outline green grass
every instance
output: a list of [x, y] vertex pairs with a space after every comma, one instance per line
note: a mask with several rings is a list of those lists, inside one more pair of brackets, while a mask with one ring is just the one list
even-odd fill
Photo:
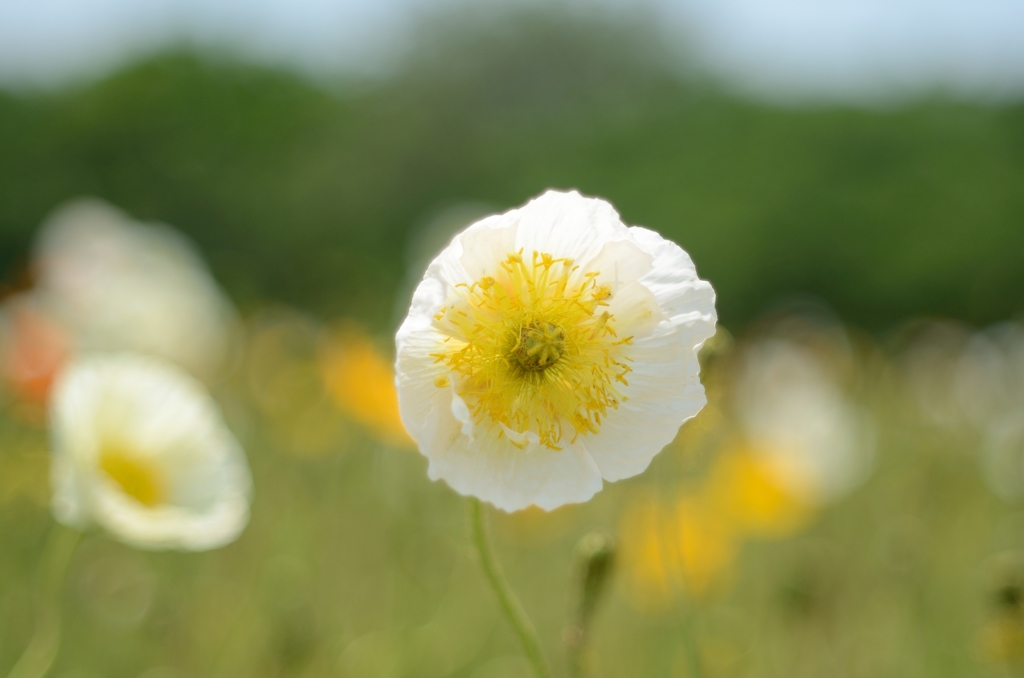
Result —
[[[139, 552], [95, 532], [87, 534], [71, 563], [63, 599], [65, 637], [53, 676], [139, 675], [158, 666], [175, 676], [526, 676], [514, 635], [505, 626], [470, 544], [464, 499], [426, 478], [425, 460], [413, 451], [385, 447], [349, 422], [318, 458], [289, 455], [287, 424], [260, 412], [242, 375], [217, 394], [248, 451], [256, 482], [252, 522], [236, 544], [200, 554]], [[1001, 614], [991, 570], [994, 558], [1005, 550], [1024, 547], [1024, 526], [1017, 508], [995, 498], [983, 484], [971, 435], [949, 436], [924, 424], [889, 366], [876, 360], [864, 367], [865, 393], [878, 426], [878, 457], [870, 480], [841, 502], [823, 509], [805, 531], [786, 539], [747, 540], [730, 574], [694, 603], [689, 623], [684, 602], [654, 612], [634, 598], [627, 558], [614, 571], [610, 592], [597, 609], [591, 648], [595, 676], [685, 676], [684, 628], [692, 628], [709, 676], [1002, 676], [980, 647], [982, 630]], [[610, 485], [586, 505], [508, 515], [489, 509], [498, 558], [536, 625], [558, 675], [567, 675], [561, 635], [572, 605], [570, 561], [575, 542], [595, 528], [615, 534], [627, 544], [621, 521], [629, 505], [653, 494], [670, 498], [695, 489], [705, 464], [732, 429], [729, 416], [713, 436], [684, 434], [639, 477]], [[12, 469], [15, 456], [27, 454], [36, 471], [0, 510], [0, 670], [12, 664], [31, 634], [33, 614], [30, 586], [51, 522], [45, 502], [45, 440], [42, 430], [5, 420], [2, 467]], [[719, 383], [714, 401], [728, 401]]]

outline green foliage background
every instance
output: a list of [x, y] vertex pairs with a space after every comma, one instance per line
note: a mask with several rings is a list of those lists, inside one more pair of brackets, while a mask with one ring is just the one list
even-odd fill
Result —
[[101, 196], [140, 218], [166, 221], [191, 234], [207, 254], [216, 273], [243, 305], [274, 298], [322, 313], [363, 316], [382, 329], [397, 321], [388, 303], [406, 272], [398, 251], [412, 228], [441, 208], [462, 201], [478, 201], [505, 210], [552, 186], [609, 198], [628, 222], [649, 226], [680, 242], [719, 291], [721, 320], [730, 327], [742, 325], [777, 296], [806, 291], [820, 295], [849, 320], [879, 330], [911, 314], [947, 314], [983, 323], [1008, 317], [1022, 309], [1024, 233], [1024, 104], [976, 104], [941, 97], [875, 109], [814, 105], [786, 108], [738, 99], [698, 76], [678, 76], [641, 28], [527, 16], [500, 26], [465, 26], [428, 33], [396, 72], [381, 81], [323, 86], [286, 71], [186, 52], [157, 56], [97, 82], [50, 94], [0, 94], [0, 263], [10, 271], [23, 259], [35, 227], [58, 202], [83, 193]]

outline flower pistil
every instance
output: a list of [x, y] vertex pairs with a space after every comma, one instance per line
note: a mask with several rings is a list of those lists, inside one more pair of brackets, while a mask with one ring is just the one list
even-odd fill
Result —
[[[521, 251], [510, 253], [495, 270], [495, 276], [484, 276], [472, 284], [456, 286], [456, 298], [435, 315], [435, 321], [446, 338], [443, 350], [433, 354], [435, 361], [449, 366], [456, 381], [456, 392], [466, 403], [476, 425], [501, 425], [500, 433], [522, 449], [529, 437], [556, 451], [567, 432], [575, 440], [578, 435], [597, 432], [606, 413], [626, 400], [619, 387], [627, 385], [631, 359], [624, 353], [633, 337], [618, 338], [613, 315], [607, 311], [612, 294], [611, 286], [598, 283], [599, 271], [582, 272], [573, 260], [535, 251], [528, 260]], [[449, 385], [447, 378], [434, 381], [439, 387]]]

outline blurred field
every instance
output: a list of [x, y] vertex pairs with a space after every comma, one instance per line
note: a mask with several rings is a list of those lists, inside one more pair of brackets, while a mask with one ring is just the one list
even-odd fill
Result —
[[[248, 454], [256, 483], [252, 522], [237, 543], [210, 553], [145, 553], [91, 532], [71, 562], [64, 599], [64, 640], [52, 676], [65, 677], [298, 676], [512, 678], [529, 675], [467, 545], [464, 500], [431, 481], [397, 421], [390, 385], [391, 336], [426, 261], [451, 233], [481, 214], [514, 206], [550, 186], [609, 198], [627, 222], [649, 226], [682, 244], [717, 290], [723, 331], [702, 355], [710, 404], [640, 477], [610, 485], [586, 505], [490, 516], [503, 565], [563, 676], [562, 632], [572, 604], [570, 560], [575, 542], [595, 528], [615, 535], [620, 545], [610, 593], [598, 609], [590, 655], [594, 676], [689, 676], [697, 660], [707, 676], [1003, 676], [1024, 674], [1024, 438], [1012, 424], [1024, 419], [1024, 346], [1012, 332], [980, 372], [969, 348], [998, 336], [971, 333], [1024, 311], [1024, 104], [982, 105], [937, 96], [900, 109], [777, 108], [735, 98], [699, 76], [671, 70], [645, 29], [525, 15], [500, 27], [434, 28], [395, 73], [375, 83], [311, 83], [291, 73], [188, 52], [157, 56], [103, 80], [56, 93], [0, 93], [0, 249], [8, 293], [30, 286], [32, 237], [47, 214], [70, 197], [96, 195], [139, 218], [170, 223], [193, 238], [241, 314], [241, 330], [227, 370], [210, 385]], [[744, 415], [743, 367], [772, 339], [798, 342], [850, 414], [851, 449], [866, 456], [855, 474], [817, 483], [837, 466], [801, 468], [811, 480], [785, 484], [766, 437]], [[8, 387], [0, 424], [0, 672], [13, 665], [33, 631], [33, 573], [50, 528], [46, 435], [41, 406]], [[958, 319], [943, 330], [911, 319], [935, 314]], [[821, 450], [829, 458], [847, 429], [833, 427]]]
[[[861, 338], [853, 350], [851, 393], [869, 408], [879, 443], [870, 480], [836, 505], [806, 504], [795, 522], [787, 512], [800, 499], [754, 478], [725, 489], [742, 493], [747, 531], [739, 535], [727, 516], [740, 504], [718, 505], [699, 533], [684, 533], [685, 565], [674, 570], [642, 543], [653, 538], [667, 554], [681, 539], [670, 523], [651, 534], [629, 516], [651, 501], [668, 509], [705, 493], [713, 466], [739, 434], [729, 373], [736, 347], [718, 352], [708, 366], [711, 403], [641, 477], [608, 486], [590, 504], [492, 517], [501, 556], [556, 661], [561, 661], [560, 634], [571, 604], [569, 561], [575, 541], [592, 528], [613, 532], [622, 544], [609, 597], [599, 609], [592, 646], [595, 675], [689, 675], [683, 634], [694, 632], [708, 676], [914, 676], [1005, 675], [1002, 666], [1024, 660], [1024, 619], [1019, 608], [1024, 562], [1006, 550], [1024, 548], [1024, 518], [1017, 507], [997, 499], [981, 480], [979, 437], [965, 429], [952, 436], [924, 420], [902, 377], [876, 346]], [[245, 364], [239, 374], [291, 373], [291, 386], [268, 393], [239, 376], [216, 392], [251, 458], [257, 487], [252, 524], [236, 544], [206, 554], [142, 553], [95, 534], [88, 536], [72, 562], [65, 601], [66, 637], [55, 676], [150, 675], [528, 676], [510, 633], [503, 626], [466, 540], [463, 501], [443, 486], [426, 481], [424, 460], [403, 445], [384, 443], [350, 413], [317, 405], [330, 396], [314, 377], [300, 378], [311, 355], [295, 340], [288, 352], [263, 351], [264, 366]], [[48, 528], [45, 437], [39, 429], [9, 418], [4, 422], [2, 660], [10, 666], [32, 629], [30, 580]], [[300, 315], [278, 314], [259, 322], [297, 338], [312, 327]], [[320, 411], [312, 426], [295, 411]]]

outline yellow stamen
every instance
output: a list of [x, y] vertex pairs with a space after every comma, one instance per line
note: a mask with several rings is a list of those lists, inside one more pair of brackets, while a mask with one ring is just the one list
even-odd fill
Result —
[[115, 482], [125, 494], [147, 507], [153, 507], [161, 504], [166, 496], [160, 472], [152, 461], [117, 446], [103, 448], [99, 460], [101, 470]]
[[573, 260], [535, 251], [529, 258], [521, 251], [508, 254], [494, 273], [468, 285], [457, 285], [457, 298], [434, 317], [446, 337], [443, 350], [433, 356], [453, 370], [459, 395], [465, 400], [477, 425], [503, 425], [516, 432], [536, 434], [542, 444], [556, 450], [567, 433], [574, 437], [597, 432], [608, 409], [616, 409], [624, 399], [616, 384], [628, 385], [629, 357], [624, 354], [632, 337], [617, 338], [614, 316], [603, 310], [613, 293], [609, 286], [597, 284], [598, 271], [580, 272]]

